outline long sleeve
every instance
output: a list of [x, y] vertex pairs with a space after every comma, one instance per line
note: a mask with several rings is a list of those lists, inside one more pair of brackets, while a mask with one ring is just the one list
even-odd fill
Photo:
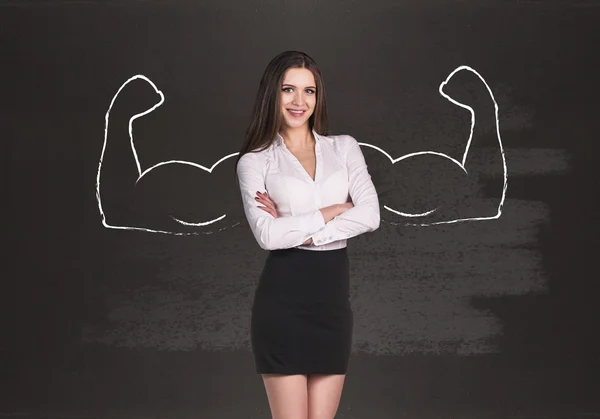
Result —
[[311, 235], [324, 227], [325, 223], [322, 213], [318, 209], [304, 215], [286, 216], [275, 218], [265, 211], [259, 208], [259, 204], [255, 199], [257, 191], [265, 192], [265, 182], [260, 161], [249, 153], [241, 157], [237, 166], [237, 173], [245, 214], [254, 236], [261, 248], [271, 250], [295, 247], [303, 244]]
[[349, 135], [346, 158], [349, 180], [349, 191], [354, 207], [348, 210], [331, 220], [318, 232], [312, 235], [313, 245], [318, 246], [336, 241], [353, 237], [363, 233], [373, 231], [379, 227], [380, 221], [380, 215], [379, 200], [365, 161], [364, 156], [357, 141]]

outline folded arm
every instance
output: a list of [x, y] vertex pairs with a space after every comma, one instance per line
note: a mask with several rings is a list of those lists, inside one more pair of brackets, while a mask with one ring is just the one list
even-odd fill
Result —
[[285, 216], [276, 218], [259, 208], [255, 197], [257, 191], [265, 192], [265, 186], [264, 175], [260, 167], [252, 160], [250, 155], [245, 155], [238, 161], [237, 173], [245, 214], [254, 236], [261, 248], [271, 250], [295, 247], [301, 245], [313, 234], [325, 226], [325, 220], [320, 210], [315, 210], [305, 215], [291, 216]]
[[354, 207], [342, 213], [326, 223], [324, 227], [311, 236], [313, 245], [319, 246], [332, 242], [353, 237], [363, 233], [373, 231], [379, 227], [380, 221], [380, 215], [379, 200], [362, 152], [358, 143], [354, 138], [350, 137], [346, 157], [346, 162], [349, 180], [349, 193]]

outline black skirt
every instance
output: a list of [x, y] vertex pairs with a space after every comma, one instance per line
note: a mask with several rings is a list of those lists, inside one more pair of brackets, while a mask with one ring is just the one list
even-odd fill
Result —
[[349, 299], [349, 262], [346, 248], [323, 251], [315, 251], [293, 248], [269, 251], [254, 297], [251, 320], [251, 341], [257, 374], [346, 374], [352, 343], [353, 315]]

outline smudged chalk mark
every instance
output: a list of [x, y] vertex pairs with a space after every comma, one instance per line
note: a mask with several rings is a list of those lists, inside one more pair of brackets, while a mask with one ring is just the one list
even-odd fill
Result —
[[[559, 149], [533, 148], [506, 148], [505, 152], [508, 160], [510, 160], [511, 173], [511, 177], [520, 176], [527, 176], [557, 174], [564, 174], [570, 170], [570, 156], [565, 150]], [[470, 157], [469, 165], [470, 163], [480, 175], [489, 176], [501, 176], [502, 174], [497, 166], [490, 164], [493, 160], [495, 156], [496, 150], [491, 148], [482, 148], [477, 150], [475, 154]]]
[[[472, 307], [471, 298], [547, 292], [547, 283], [541, 262], [543, 257], [536, 247], [539, 226], [549, 220], [549, 210], [543, 202], [510, 199], [502, 218], [493, 223], [468, 223], [437, 225], [428, 228], [392, 226], [356, 241], [350, 250], [351, 270], [351, 301], [355, 322], [352, 351], [378, 355], [415, 353], [473, 355], [497, 352], [494, 339], [503, 333], [503, 325], [493, 313]], [[180, 241], [161, 242], [161, 249], [131, 235], [123, 245], [122, 258], [135, 260], [135, 267], [143, 260], [151, 272], [153, 285], [114, 295], [108, 301], [110, 328], [96, 331], [92, 326], [85, 329], [85, 341], [134, 348], [144, 347], [166, 350], [188, 351], [193, 350], [249, 349], [249, 320], [252, 298], [258, 275], [248, 278], [248, 273], [259, 273], [263, 263], [256, 251], [243, 247], [243, 228], [228, 231], [227, 245], [207, 244], [201, 248], [179, 245]], [[130, 276], [125, 267], [115, 267], [115, 275]], [[245, 262], [235, 265], [230, 263], [233, 256]]]

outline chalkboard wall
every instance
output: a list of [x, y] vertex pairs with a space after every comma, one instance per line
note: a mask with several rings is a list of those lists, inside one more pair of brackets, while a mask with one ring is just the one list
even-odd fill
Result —
[[379, 230], [349, 240], [352, 303], [355, 321], [352, 357], [338, 418], [460, 417], [511, 417], [600, 415], [600, 353], [597, 261], [599, 224], [598, 207], [598, 32], [600, 13], [599, 3], [575, 1], [247, 1], [47, 1], [0, 2], [2, 98], [1, 104], [4, 232], [2, 378], [5, 389], [0, 397], [1, 414], [78, 417], [270, 418], [262, 382], [254, 370], [249, 341], [250, 305], [266, 253], [256, 243], [245, 220], [234, 168], [262, 71], [271, 58], [283, 50], [301, 50], [314, 57], [323, 72], [328, 98], [331, 134], [350, 134], [359, 141], [380, 198], [382, 222]]

